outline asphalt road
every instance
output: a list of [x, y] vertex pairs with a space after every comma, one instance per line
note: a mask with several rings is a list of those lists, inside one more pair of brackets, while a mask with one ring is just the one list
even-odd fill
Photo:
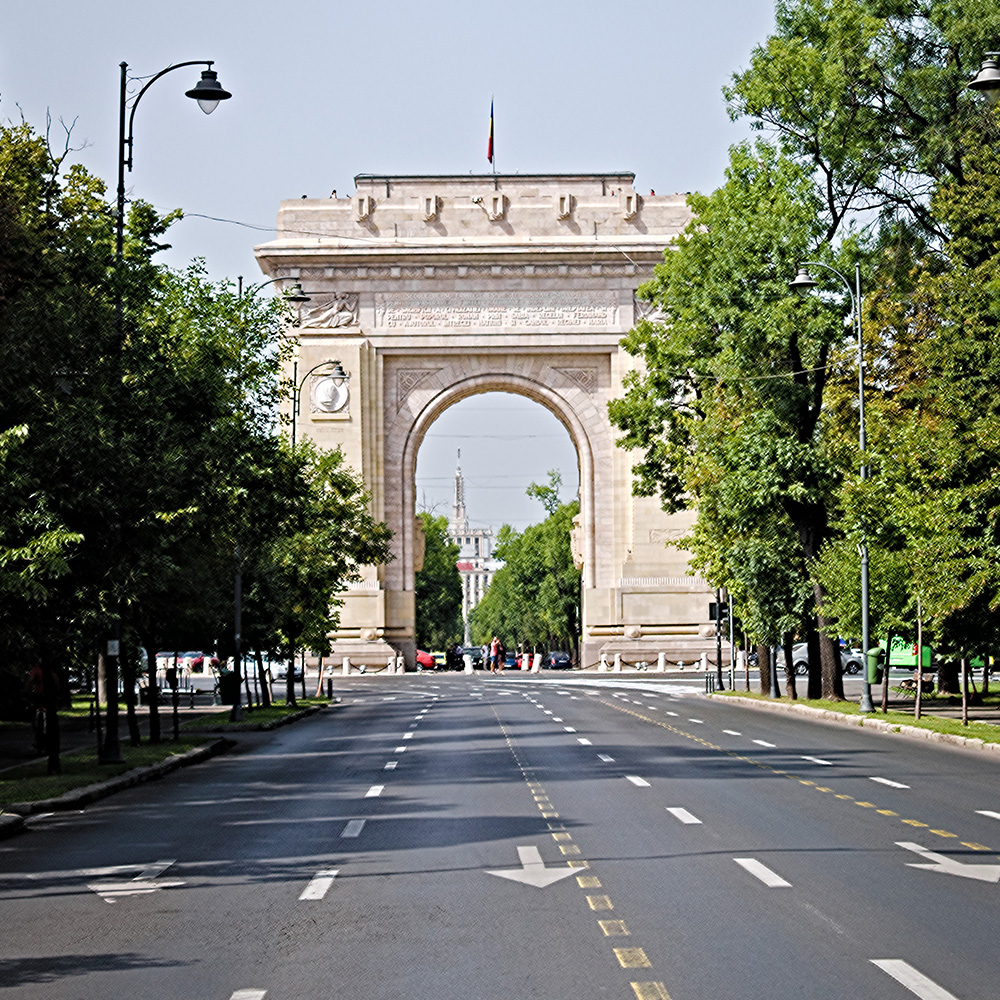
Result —
[[243, 750], [126, 792], [78, 813], [36, 818], [29, 833], [0, 844], [0, 997], [237, 1000], [458, 1000], [628, 1000], [808, 1000], [838, 996], [876, 1000], [973, 1000], [997, 995], [994, 954], [1000, 873], [1000, 791], [994, 757], [746, 709], [685, 694], [685, 683], [595, 678], [429, 675], [337, 679], [340, 707], [245, 743]]

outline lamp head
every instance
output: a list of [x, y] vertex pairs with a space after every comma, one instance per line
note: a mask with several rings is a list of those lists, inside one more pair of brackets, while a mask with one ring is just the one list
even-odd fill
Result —
[[224, 89], [218, 81], [216, 72], [210, 68], [202, 71], [200, 81], [191, 89], [186, 92], [187, 96], [198, 101], [199, 106], [205, 114], [211, 114], [215, 109], [220, 101], [231, 98], [232, 94]]
[[284, 297], [286, 302], [299, 303], [307, 302], [311, 301], [311, 297], [304, 292], [299, 281], [295, 281], [285, 292]]
[[797, 275], [793, 280], [789, 282], [789, 288], [797, 294], [801, 296], [806, 296], [817, 286], [817, 282], [813, 279], [805, 266], [800, 266]]
[[340, 361], [333, 361], [333, 369], [330, 374], [330, 377], [334, 380], [335, 384], [339, 385], [349, 380], [349, 376], [342, 366]]
[[1000, 99], [1000, 65], [998, 61], [1000, 53], [996, 52], [988, 52], [982, 63], [981, 69], [976, 76], [969, 84], [970, 88], [982, 92], [986, 97], [990, 105], [996, 105]]

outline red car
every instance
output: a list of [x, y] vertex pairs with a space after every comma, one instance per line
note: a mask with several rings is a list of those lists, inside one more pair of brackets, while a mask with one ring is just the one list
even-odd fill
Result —
[[429, 653], [421, 650], [416, 650], [416, 661], [418, 669], [423, 669], [432, 670], [436, 669], [436, 662], [433, 656]]

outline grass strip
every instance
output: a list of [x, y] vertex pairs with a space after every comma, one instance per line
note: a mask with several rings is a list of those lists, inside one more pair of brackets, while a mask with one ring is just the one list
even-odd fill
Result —
[[192, 735], [181, 742], [144, 743], [137, 748], [123, 743], [122, 748], [123, 764], [98, 764], [96, 749], [92, 748], [70, 752], [61, 757], [62, 774], [47, 775], [45, 760], [38, 760], [5, 770], [0, 776], [0, 803], [32, 802], [59, 796], [69, 791], [104, 781], [134, 769], [158, 763], [173, 755], [184, 753], [208, 742], [208, 737], [200, 737]]
[[[922, 714], [920, 720], [914, 719], [912, 712], [891, 710], [885, 714], [878, 709], [872, 713], [865, 713], [864, 718], [875, 719], [895, 726], [904, 725], [940, 733], [980, 739], [985, 742], [1000, 743], [1000, 725], [970, 720], [969, 725], [962, 725], [961, 720], [927, 714]], [[714, 693], [714, 697], [737, 697], [748, 698], [764, 702], [802, 705], [850, 716], [861, 715], [858, 703], [850, 700], [809, 699], [805, 698], [790, 699], [786, 697], [773, 699], [758, 692], [737, 690]], [[922, 705], [923, 713], [933, 712], [934, 702], [925, 696]], [[986, 706], [982, 705], [970, 706], [970, 711], [989, 706], [988, 701]], [[945, 703], [945, 698], [937, 699], [939, 704]]]
[[279, 722], [305, 710], [330, 705], [329, 699], [323, 698], [300, 698], [290, 705], [282, 701], [274, 701], [269, 707], [249, 709], [243, 705], [243, 721], [230, 723], [228, 713], [216, 713], [210, 716], [194, 719], [182, 724], [181, 728], [202, 729], [210, 727], [213, 732], [236, 731], [252, 729]]

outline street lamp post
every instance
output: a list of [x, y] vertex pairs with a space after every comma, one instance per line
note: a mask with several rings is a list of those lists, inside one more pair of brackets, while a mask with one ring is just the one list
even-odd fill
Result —
[[293, 451], [296, 444], [297, 417], [300, 411], [302, 388], [307, 378], [322, 367], [333, 366], [329, 376], [338, 387], [348, 382], [350, 377], [343, 368], [339, 360], [325, 360], [315, 365], [306, 372], [299, 381], [298, 376], [298, 363], [297, 358], [293, 363], [292, 411], [291, 416], [291, 443]]
[[[130, 111], [127, 90], [127, 62], [121, 62], [119, 118], [117, 207], [115, 229], [115, 266], [114, 317], [115, 331], [113, 384], [117, 393], [122, 383], [121, 365], [124, 342], [124, 259], [125, 171], [131, 172], [133, 163], [133, 124], [136, 109], [142, 97], [153, 83], [165, 74], [184, 67], [198, 65], [206, 66], [198, 83], [185, 94], [196, 100], [204, 113], [210, 114], [221, 100], [229, 99], [232, 94], [222, 88], [212, 67], [213, 61], [197, 60], [179, 63], [167, 67], [150, 78], [131, 102]], [[118, 687], [121, 620], [120, 611], [116, 605], [111, 637], [106, 648], [107, 723], [100, 757], [101, 763], [116, 763], [122, 760], [118, 728]], [[115, 553], [121, 552], [121, 523], [113, 526]], [[113, 438], [118, 443], [118, 416], [116, 411], [113, 417]]]
[[[818, 266], [835, 274], [845, 286], [851, 299], [853, 316], [857, 339], [859, 423], [860, 477], [864, 482], [869, 476], [869, 469], [865, 463], [866, 443], [864, 394], [864, 366], [862, 318], [860, 309], [861, 301], [860, 264], [855, 264], [855, 285], [853, 289], [847, 277], [838, 270], [827, 264], [815, 261], [801, 262], [797, 276], [789, 283], [789, 287], [798, 294], [806, 295], [818, 285], [806, 268]], [[874, 712], [867, 669], [867, 657], [870, 641], [869, 602], [869, 563], [867, 541], [864, 537], [858, 547], [861, 563], [861, 597], [863, 674], [862, 693], [859, 709], [862, 713]]]

